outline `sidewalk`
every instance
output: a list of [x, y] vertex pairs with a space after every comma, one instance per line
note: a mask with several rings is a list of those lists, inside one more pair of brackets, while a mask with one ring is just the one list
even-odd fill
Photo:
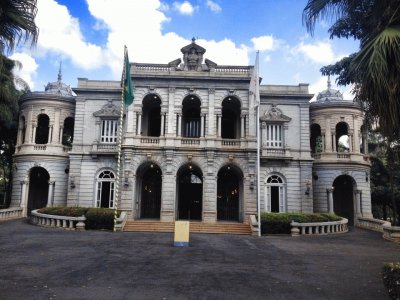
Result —
[[309, 237], [271, 236], [266, 237], [194, 234], [190, 238], [191, 246], [186, 248], [173, 248], [173, 233], [117, 233], [101, 231], [78, 232], [38, 227], [29, 224], [24, 220], [0, 222], [0, 299], [388, 299], [380, 277], [383, 262], [400, 261], [400, 246], [382, 239], [381, 234], [358, 229], [342, 235]]

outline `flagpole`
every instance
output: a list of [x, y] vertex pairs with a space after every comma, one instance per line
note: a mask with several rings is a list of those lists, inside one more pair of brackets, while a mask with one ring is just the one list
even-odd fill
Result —
[[[121, 163], [122, 149], [122, 138], [123, 122], [124, 106], [125, 108], [124, 101], [125, 80], [126, 74], [126, 66], [125, 62], [123, 67], [122, 82], [121, 96], [120, 111], [119, 125], [118, 136], [118, 152], [117, 156], [116, 185], [115, 189], [114, 212], [114, 232], [116, 232], [117, 219], [118, 215], [118, 206], [120, 182]], [[127, 50], [125, 45], [124, 50], [124, 58], [125, 58]]]
[[260, 186], [260, 133], [259, 114], [259, 110], [260, 104], [258, 104], [257, 107], [257, 123], [256, 121], [257, 127], [257, 203], [258, 213], [258, 236], [261, 237], [261, 213]]

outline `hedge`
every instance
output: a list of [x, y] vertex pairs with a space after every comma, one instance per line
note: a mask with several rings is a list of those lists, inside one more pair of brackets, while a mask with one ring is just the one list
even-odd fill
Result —
[[[74, 207], [46, 207], [38, 210], [39, 213], [54, 215], [64, 216], [79, 217], [84, 215], [86, 217], [85, 228], [88, 229], [105, 229], [112, 230], [114, 225], [114, 209], [102, 208], [96, 208]], [[118, 210], [117, 216], [119, 216], [121, 212]]]
[[384, 285], [386, 288], [391, 299], [394, 299], [399, 300], [400, 298], [400, 262], [396, 262], [398, 263], [388, 263], [384, 264], [382, 271], [382, 278]]
[[334, 214], [328, 213], [261, 213], [261, 234], [290, 234], [291, 228], [290, 223], [293, 221], [301, 223], [312, 223], [319, 222], [338, 221], [342, 219], [342, 218]]

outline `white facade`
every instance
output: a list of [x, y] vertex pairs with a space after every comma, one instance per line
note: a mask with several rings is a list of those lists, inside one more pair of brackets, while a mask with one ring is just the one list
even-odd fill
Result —
[[[311, 155], [310, 142], [310, 124], [319, 123], [324, 133], [327, 118], [320, 118], [321, 107], [309, 103], [312, 96], [308, 91], [308, 85], [288, 86], [260, 85], [260, 118], [258, 123], [254, 97], [249, 88], [254, 71], [253, 66], [221, 66], [203, 57], [206, 50], [193, 42], [182, 49], [183, 62], [179, 59], [164, 65], [131, 63], [131, 77], [135, 87], [133, 104], [125, 109], [122, 149], [121, 193], [118, 208], [125, 210], [135, 219], [149, 218], [164, 221], [187, 219], [209, 222], [227, 221], [248, 222], [248, 216], [257, 213], [257, 134], [260, 139], [260, 198], [262, 211], [292, 212], [330, 211], [327, 189], [333, 186], [335, 178], [344, 172], [356, 182], [353, 203], [356, 207], [354, 213], [370, 214], [369, 183], [362, 183], [360, 178], [369, 172], [368, 157], [354, 146], [354, 155], [336, 155], [336, 149], [324, 148], [323, 152]], [[63, 85], [59, 94], [51, 87], [43, 93], [32, 93], [21, 100], [21, 115], [26, 126], [20, 128], [15, 164], [12, 206], [27, 206], [26, 213], [38, 204], [96, 207], [112, 207], [115, 202], [117, 135], [121, 97], [120, 82], [79, 79], [73, 94]], [[345, 119], [353, 126], [362, 124], [362, 113], [357, 105], [342, 100], [341, 108], [329, 112], [332, 118]], [[42, 112], [49, 116], [49, 141], [39, 145], [34, 139], [38, 125], [34, 122]], [[67, 116], [74, 118], [72, 148], [63, 144], [62, 123]], [[35, 190], [27, 188], [29, 180], [38, 181], [44, 176], [51, 183], [46, 193], [43, 186], [34, 198]], [[354, 143], [359, 143], [360, 131], [348, 131]], [[347, 119], [356, 114], [358, 119], [352, 123]], [[33, 200], [46, 196], [48, 201]], [[25, 139], [20, 138], [24, 131]], [[362, 192], [362, 201], [358, 195]], [[356, 205], [358, 199], [362, 204]]]

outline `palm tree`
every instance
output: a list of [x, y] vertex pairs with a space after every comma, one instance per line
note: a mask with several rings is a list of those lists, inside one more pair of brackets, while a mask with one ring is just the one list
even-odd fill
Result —
[[[400, 141], [400, 6], [400, 0], [309, 0], [303, 12], [303, 21], [306, 25], [308, 31], [313, 34], [317, 20], [334, 20], [334, 25], [329, 29], [330, 37], [347, 38], [352, 37], [360, 41], [360, 47], [359, 51], [345, 58], [333, 65], [320, 69], [324, 75], [339, 75], [338, 84], [355, 84], [353, 91], [357, 100], [365, 106], [367, 116], [378, 124], [381, 132], [387, 140], [387, 150], [388, 166], [393, 165], [391, 151], [394, 143]], [[392, 195], [393, 207], [397, 206]]]
[[38, 29], [34, 21], [37, 11], [37, 0], [0, 0], [0, 53], [8, 52], [12, 52], [21, 41], [24, 42], [31, 41], [32, 45], [36, 44], [38, 36]]

